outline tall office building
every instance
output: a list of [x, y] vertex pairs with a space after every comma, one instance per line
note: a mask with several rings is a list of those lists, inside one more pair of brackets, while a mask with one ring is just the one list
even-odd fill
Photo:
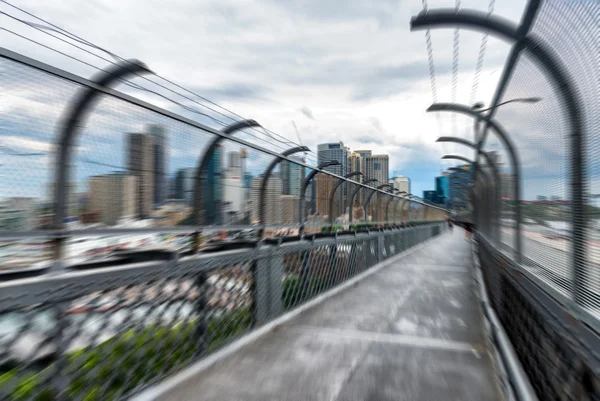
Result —
[[[344, 146], [343, 142], [337, 142], [333, 143], [318, 144], [318, 163], [320, 164], [327, 161], [336, 160], [341, 164], [339, 165], [327, 167], [323, 170], [342, 176], [346, 175], [349, 171], [348, 166], [348, 156], [349, 152], [348, 148]], [[324, 195], [318, 184], [320, 182], [316, 180], [316, 205], [316, 212], [322, 215], [329, 215], [328, 206], [323, 207], [324, 203], [324, 200], [319, 198]], [[334, 203], [341, 206], [346, 198], [346, 195], [343, 190], [336, 191]], [[322, 205], [321, 210], [319, 210], [319, 205]], [[329, 194], [325, 197], [329, 200]], [[335, 214], [340, 210], [334, 210]], [[327, 209], [327, 213], [325, 213], [325, 209]], [[320, 173], [317, 177], [322, 175]], [[329, 201], [327, 200], [327, 206]]]
[[184, 200], [186, 204], [191, 205], [193, 201], [194, 197], [195, 180], [197, 168], [190, 167], [188, 168], [183, 168], [178, 170], [176, 174], [175, 183], [175, 198], [179, 200]]
[[435, 178], [436, 188], [435, 190], [437, 195], [438, 203], [445, 204], [449, 196], [449, 180], [447, 175], [443, 175]]
[[356, 153], [360, 156], [361, 160], [361, 171], [366, 178], [373, 178], [371, 177], [366, 176], [367, 167], [366, 166], [367, 158], [371, 156], [373, 151], [369, 150], [355, 150], [354, 153]]
[[318, 144], [318, 163], [320, 164], [324, 162], [336, 160], [341, 164], [327, 167], [323, 170], [342, 176], [346, 174], [348, 170], [348, 150], [344, 146], [343, 142], [337, 142], [333, 143]]
[[222, 147], [217, 145], [210, 159], [207, 164], [206, 173], [206, 179], [204, 182], [204, 188], [200, 189], [204, 192], [204, 198], [203, 213], [204, 219], [203, 224], [221, 224], [222, 203], [223, 199], [222, 170]]
[[148, 125], [147, 129], [147, 133], [153, 137], [153, 157], [154, 155], [153, 166], [154, 171], [153, 178], [154, 182], [153, 195], [153, 203], [158, 206], [164, 203], [167, 198], [167, 156], [168, 146], [165, 126], [157, 125]]
[[265, 221], [261, 224], [272, 225], [282, 224], [282, 203], [280, 198], [282, 189], [282, 181], [279, 174], [275, 173], [270, 176], [267, 184], [264, 198], [260, 198], [260, 189], [263, 176], [252, 179], [252, 221], [260, 221], [260, 206], [261, 202], [264, 202]]
[[388, 183], [389, 179], [389, 155], [372, 155], [367, 157], [366, 164], [366, 176], [370, 178], [377, 179], [378, 181], [372, 184], [376, 187]]
[[91, 177], [89, 180], [90, 202], [90, 212], [97, 213], [101, 222], [108, 225], [116, 225], [120, 219], [127, 218], [134, 218], [136, 214], [137, 199], [136, 176], [121, 173], [109, 174]]
[[127, 135], [128, 173], [136, 177], [137, 194], [136, 197], [137, 202], [136, 211], [136, 216], [143, 218], [150, 216], [153, 204], [154, 188], [154, 144], [152, 135], [140, 133], [131, 133]]
[[225, 216], [224, 222], [227, 224], [236, 222], [242, 219], [244, 203], [244, 196], [245, 194], [243, 182], [242, 159], [240, 152], [230, 152], [228, 155], [228, 167], [224, 170], [223, 179], [223, 212]]
[[[299, 196], [301, 188], [302, 182], [305, 176], [305, 167], [288, 161], [282, 161], [280, 165], [281, 170], [282, 188], [282, 195], [292, 195]], [[293, 156], [288, 157], [301, 163], [305, 162], [304, 158]]]
[[454, 170], [448, 175], [449, 183], [449, 190], [448, 207], [459, 210], [464, 209], [468, 206], [469, 198], [469, 187], [468, 185], [471, 179], [471, 166], [469, 165], [459, 166], [460, 170]]
[[295, 224], [299, 223], [299, 209], [300, 197], [295, 195], [281, 195], [282, 213], [282, 224]]
[[[363, 174], [364, 174], [363, 167], [363, 163], [362, 158], [359, 153], [355, 152], [353, 152], [348, 155], [348, 173], [359, 172]], [[362, 176], [356, 176], [358, 177], [353, 177], [353, 180], [360, 182], [362, 182]]]
[[[322, 216], [330, 216], [332, 213], [335, 219], [336, 218], [343, 213], [341, 213], [343, 206], [339, 201], [343, 198], [339, 196], [335, 196], [333, 210], [329, 210], [331, 192], [338, 181], [335, 177], [324, 174], [318, 174], [314, 179], [316, 182], [316, 212]], [[341, 192], [338, 188], [339, 193]]]
[[410, 194], [411, 192], [410, 178], [402, 176], [395, 175], [394, 177], [390, 178], [389, 183], [393, 185], [394, 188], [399, 190], [400, 191], [404, 191]]

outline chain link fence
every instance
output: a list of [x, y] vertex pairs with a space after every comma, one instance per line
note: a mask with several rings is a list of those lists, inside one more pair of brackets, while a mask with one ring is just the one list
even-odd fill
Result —
[[389, 258], [441, 233], [445, 228], [444, 223], [422, 223], [417, 226], [302, 241], [269, 240], [257, 247], [226, 252], [206, 252], [177, 260], [153, 261], [99, 269], [84, 269], [64, 274], [0, 283], [0, 398], [8, 400], [111, 400], [124, 399], [224, 346], [251, 330], [308, 301]]

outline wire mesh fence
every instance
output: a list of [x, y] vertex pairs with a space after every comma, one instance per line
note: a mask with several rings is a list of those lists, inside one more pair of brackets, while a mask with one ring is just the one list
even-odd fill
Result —
[[441, 233], [444, 229], [444, 223], [423, 223], [417, 226], [304, 241], [266, 243], [259, 247], [228, 252], [216, 252], [169, 261], [140, 263], [101, 269], [90, 269], [49, 277], [0, 283], [0, 398], [8, 400], [32, 399], [37, 400], [111, 400], [124, 399], [213, 352], [257, 327], [335, 287], [381, 262]]
[[[118, 264], [117, 254], [162, 250], [179, 254], [194, 252], [211, 242], [260, 240], [264, 238], [356, 229], [360, 227], [376, 228], [425, 220], [425, 213], [410, 215], [403, 219], [385, 212], [384, 204], [404, 198], [379, 183], [363, 184], [361, 176], [349, 174], [347, 160], [327, 160], [337, 165], [318, 169], [316, 153], [273, 136], [252, 120], [234, 120], [215, 129], [189, 118], [101, 85], [107, 83], [133, 85], [125, 77], [137, 68], [134, 77], [137, 81], [146, 68], [137, 64], [114, 65], [89, 80], [68, 73], [3, 49], [1, 56], [2, 76], [12, 109], [5, 122], [8, 130], [2, 141], [2, 198], [7, 200], [2, 206], [2, 272], [9, 274], [39, 271], [61, 268], [82, 264], [104, 263], [107, 258]], [[443, 219], [444, 210], [438, 207], [426, 219]], [[351, 202], [353, 188], [361, 189]]]

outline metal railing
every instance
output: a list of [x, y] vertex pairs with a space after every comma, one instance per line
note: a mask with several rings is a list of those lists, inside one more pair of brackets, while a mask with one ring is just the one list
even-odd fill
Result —
[[472, 117], [475, 123], [474, 141], [445, 136], [437, 141], [453, 143], [474, 151], [474, 156], [448, 155], [443, 158], [461, 160], [470, 177], [461, 187], [462, 194], [470, 199], [471, 209], [454, 215], [455, 220], [475, 223], [479, 260], [492, 305], [539, 399], [600, 400], [600, 252], [597, 220], [600, 208], [596, 201], [598, 174], [597, 154], [600, 81], [598, 58], [590, 56], [589, 49], [597, 48], [600, 5], [597, 1], [568, 2], [548, 0], [529, 0], [519, 25], [485, 12], [463, 9], [425, 10], [411, 20], [412, 30], [446, 28], [474, 30], [503, 39], [512, 46], [491, 103], [483, 109], [481, 104], [465, 105], [450, 103], [435, 103], [426, 111], [458, 113]]
[[[159, 242], [156, 236], [187, 236], [186, 252], [197, 252], [206, 240], [220, 232], [228, 236], [243, 234], [253, 240], [278, 236], [308, 234], [324, 231], [353, 230], [359, 227], [376, 228], [444, 219], [444, 208], [362, 183], [360, 177], [346, 174], [346, 160], [334, 160], [320, 168], [314, 162], [317, 156], [304, 146], [294, 146], [267, 132], [254, 120], [235, 120], [218, 129], [112, 88], [123, 83], [128, 91], [141, 90], [134, 82], [151, 73], [145, 65], [135, 60], [111, 64], [89, 80], [5, 49], [0, 49], [4, 82], [12, 82], [7, 92], [15, 99], [35, 107], [36, 96], [53, 112], [46, 120], [42, 118], [29, 136], [21, 108], [7, 115], [9, 130], [7, 138], [20, 146], [39, 147], [43, 152], [27, 154], [29, 162], [22, 169], [23, 153], [11, 152], [4, 166], [3, 194], [10, 200], [10, 213], [0, 229], [2, 271], [21, 271], [34, 265], [39, 269], [61, 270], [97, 253], [103, 256], [117, 248], [141, 249], [141, 242]], [[378, 195], [370, 205], [360, 205], [360, 198], [349, 204], [348, 195], [361, 187]], [[333, 188], [339, 181], [347, 184], [333, 197]], [[167, 163], [181, 167], [167, 169]], [[408, 201], [408, 209], [399, 206]], [[173, 191], [166, 189], [171, 182]]]
[[32, 399], [37, 400], [109, 400], [124, 399], [207, 355], [248, 332], [382, 262], [442, 232], [445, 228], [445, 223], [424, 223], [417, 226], [302, 240], [265, 242], [255, 248], [203, 254], [167, 261], [154, 261], [78, 271], [0, 283], [0, 361], [3, 371], [0, 375], [0, 398], [4, 400]]

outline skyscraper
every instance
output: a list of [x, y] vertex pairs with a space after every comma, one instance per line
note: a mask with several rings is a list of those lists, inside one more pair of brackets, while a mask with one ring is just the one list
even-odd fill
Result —
[[137, 202], [136, 211], [136, 217], [144, 218], [149, 216], [152, 209], [154, 190], [154, 155], [153, 138], [151, 135], [140, 133], [131, 133], [127, 135], [128, 173], [136, 177], [137, 194], [136, 197]]
[[153, 177], [154, 182], [153, 197], [153, 201], [154, 205], [159, 205], [165, 202], [167, 198], [167, 140], [165, 127], [158, 125], [148, 125], [147, 130], [148, 134], [152, 136], [153, 140], [153, 154], [154, 158], [153, 163], [154, 172]]
[[175, 182], [175, 198], [181, 200], [185, 200], [186, 204], [192, 205], [194, 197], [195, 180], [197, 168], [189, 167], [177, 170]]
[[[288, 161], [282, 161], [280, 165], [281, 167], [282, 191], [282, 195], [290, 195], [299, 196], [302, 183], [305, 176], [305, 167]], [[295, 156], [288, 157], [301, 163], [306, 162], [303, 158]]]
[[[361, 157], [361, 172], [366, 176], [367, 167], [366, 166], [367, 158], [371, 156], [373, 151], [369, 150], [357, 150], [353, 152], [356, 153]], [[371, 177], [366, 177], [369, 178], [373, 178]]]
[[221, 220], [222, 204], [222, 193], [223, 189], [222, 182], [222, 147], [218, 144], [214, 150], [212, 156], [208, 162], [206, 170], [206, 179], [204, 183], [204, 188], [200, 189], [204, 191], [204, 203], [203, 207], [204, 211], [204, 220], [203, 224], [220, 224]]
[[228, 155], [228, 167], [224, 171], [222, 182], [223, 182], [223, 204], [225, 215], [227, 216], [226, 223], [234, 223], [242, 218], [244, 202], [244, 189], [243, 180], [242, 161], [241, 152], [230, 152]]
[[403, 191], [409, 193], [410, 195], [411, 191], [410, 178], [402, 176], [395, 175], [394, 177], [390, 178], [389, 183], [392, 184], [394, 189], [398, 189], [399, 191]]
[[330, 161], [337, 161], [341, 164], [327, 167], [323, 170], [342, 176], [346, 174], [348, 170], [348, 150], [345, 149], [343, 142], [337, 142], [333, 143], [318, 144], [318, 162], [319, 164]]
[[[355, 152], [353, 152], [348, 155], [348, 173], [359, 172], [364, 174], [363, 167], [363, 163], [362, 158], [359, 153]], [[362, 182], [362, 176], [356, 176], [358, 177], [353, 177], [353, 180], [360, 182]]]
[[90, 210], [95, 213], [98, 213], [100, 221], [108, 225], [116, 225], [121, 218], [133, 218], [136, 213], [136, 176], [120, 173], [115, 173], [91, 177], [89, 180], [90, 200]]
[[282, 213], [282, 224], [295, 224], [299, 223], [299, 209], [300, 197], [295, 195], [281, 195]]
[[260, 189], [263, 176], [252, 179], [252, 220], [256, 221], [260, 221], [260, 205], [262, 201], [264, 205], [265, 220], [262, 224], [272, 225], [281, 224], [282, 218], [282, 203], [280, 198], [282, 189], [282, 181], [276, 172], [269, 177], [264, 198], [260, 198]]
[[329, 209], [330, 198], [332, 190], [338, 179], [332, 176], [324, 174], [317, 174], [314, 179], [316, 182], [316, 210], [319, 215], [324, 216], [330, 216], [332, 213], [335, 219], [341, 214], [342, 205], [340, 202], [341, 196], [335, 196], [333, 210]]
[[376, 187], [389, 182], [389, 155], [373, 155], [367, 157], [366, 164], [366, 177], [373, 179], [377, 179], [378, 181], [373, 183], [372, 186]]

